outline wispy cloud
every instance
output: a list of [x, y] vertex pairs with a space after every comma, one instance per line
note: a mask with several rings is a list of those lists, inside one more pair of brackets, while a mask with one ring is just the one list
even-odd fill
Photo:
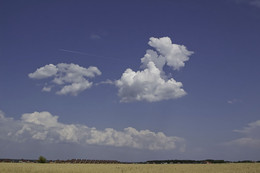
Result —
[[109, 79], [107, 79], [107, 80], [99, 82], [100, 83], [96, 83], [96, 85], [108, 84], [109, 85], [115, 85], [115, 81], [113, 81]]
[[64, 49], [59, 49], [59, 51], [71, 53], [76, 54], [89, 56], [94, 57], [96, 57], [104, 59], [109, 59], [123, 61], [126, 61], [120, 58], [114, 57], [112, 57], [99, 55], [85, 52], [72, 50]]
[[99, 145], [104, 146], [123, 147], [127, 147], [139, 149], [156, 150], [172, 150], [177, 149], [183, 152], [183, 147], [185, 147], [185, 141], [183, 138], [174, 136], [167, 136], [161, 132], [153, 132], [149, 130], [141, 130], [139, 131], [132, 127], [128, 127], [120, 131], [116, 130], [112, 128], [107, 128], [103, 130], [99, 130], [93, 127], [91, 128], [85, 125], [77, 124], [65, 124], [58, 121], [59, 116], [55, 116], [48, 112], [39, 112], [27, 113], [22, 115], [20, 120], [15, 120], [11, 118], [6, 118], [2, 111], [0, 114], [0, 139], [9, 140], [20, 142], [26, 142], [32, 140], [38, 140], [50, 143], [58, 143], [63, 142], [74, 143], [84, 145]]
[[101, 38], [101, 36], [97, 34], [91, 34], [90, 37], [90, 39], [95, 40], [100, 40]]
[[240, 99], [230, 99], [232, 100], [228, 100], [227, 103], [229, 104], [233, 104], [242, 103], [242, 100]]
[[[101, 72], [97, 67], [91, 66], [87, 68], [82, 67], [76, 64], [72, 64], [60, 63], [56, 65], [50, 64], [49, 64], [39, 68], [34, 72], [27, 75], [31, 78], [36, 79], [53, 78], [51, 81], [52, 86], [53, 85], [59, 86], [63, 87], [58, 91], [57, 90], [56, 94], [61, 95], [65, 95], [69, 94], [75, 96], [76, 96], [81, 92], [91, 87], [93, 83], [89, 81], [89, 78], [92, 78], [98, 75], [101, 75]], [[49, 92], [50, 92], [52, 88], [51, 84], [43, 87], [42, 91]]]
[[249, 4], [254, 6], [260, 8], [260, 0], [251, 0], [249, 3]]
[[248, 147], [259, 148], [260, 150], [260, 120], [257, 120], [257, 121], [249, 123], [248, 125], [241, 130], [235, 130], [233, 131], [239, 133], [244, 136], [242, 136], [242, 137], [225, 143], [226, 145], [239, 146], [244, 147]]
[[255, 7], [260, 8], [260, 0], [233, 0], [231, 1], [235, 2], [239, 4], [244, 3], [242, 4], [247, 4]]
[[59, 49], [59, 51], [67, 52], [70, 53], [84, 55], [97, 57], [106, 58], [105, 56], [102, 56], [94, 54], [84, 52], [80, 51], [71, 50], [65, 49]]
[[185, 62], [189, 60], [189, 56], [193, 54], [193, 52], [187, 50], [185, 46], [172, 43], [171, 39], [168, 37], [157, 38], [151, 37], [148, 43], [151, 47], [153, 47], [156, 51], [149, 49], [141, 60], [142, 64], [141, 65], [142, 70], [138, 71], [134, 71], [130, 68], [125, 71], [122, 75], [120, 79], [115, 82], [115, 84], [118, 88], [118, 94], [121, 99], [121, 102], [144, 101], [153, 102], [164, 100], [173, 99], [179, 98], [187, 94], [182, 87], [183, 86], [181, 82], [177, 82], [174, 78], [168, 78], [163, 69], [165, 65], [169, 66], [174, 70], [178, 70], [185, 66]]

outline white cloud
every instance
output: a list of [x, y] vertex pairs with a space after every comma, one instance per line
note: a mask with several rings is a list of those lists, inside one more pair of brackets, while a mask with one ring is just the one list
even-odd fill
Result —
[[56, 74], [58, 70], [56, 66], [52, 64], [47, 64], [49, 65], [46, 65], [37, 69], [34, 73], [30, 73], [28, 76], [31, 78], [36, 79], [41, 79], [50, 77], [55, 75]]
[[94, 144], [99, 144], [115, 146], [122, 147], [120, 146], [125, 146], [142, 149], [157, 150], [166, 149], [164, 150], [175, 149], [176, 147], [176, 143], [180, 142], [184, 142], [184, 139], [179, 137], [168, 137], [164, 134], [161, 132], [156, 133], [148, 130], [144, 130], [138, 131], [131, 127], [127, 127], [129, 128], [126, 128], [122, 131], [117, 131], [111, 128], [108, 128], [103, 131], [99, 131], [95, 129], [92, 129], [92, 134], [91, 138], [87, 140], [87, 143]]
[[52, 88], [51, 86], [44, 86], [42, 89], [42, 91], [46, 92], [50, 92]]
[[97, 75], [101, 75], [101, 73], [97, 67], [89, 66], [91, 67], [85, 68], [80, 66], [76, 64], [70, 63], [72, 64], [60, 63], [58, 65], [57, 63], [58, 73], [54, 79], [54, 83], [59, 84], [68, 83], [72, 83], [84, 81], [85, 78], [92, 78], [96, 76]]
[[58, 116], [54, 116], [52, 115], [48, 112], [35, 112], [33, 113], [27, 113], [22, 115], [21, 119], [23, 122], [30, 123], [38, 125], [40, 125], [44, 126], [48, 128], [50, 127], [54, 127], [58, 125]]
[[[79, 94], [81, 92], [89, 88], [91, 88], [93, 82], [89, 82], [88, 78], [92, 78], [96, 76], [101, 74], [100, 70], [96, 67], [91, 66], [87, 68], [82, 67], [76, 64], [70, 63], [72, 64], [60, 63], [56, 65], [51, 64], [47, 65], [46, 65], [38, 69], [33, 73], [30, 73], [28, 77], [36, 79], [41, 79], [51, 77], [53, 77], [52, 83], [58, 86], [62, 86], [60, 90], [56, 92], [56, 94], [63, 95], [71, 94], [71, 95], [75, 96]], [[50, 92], [52, 88], [52, 86], [44, 86], [42, 90], [46, 92]]]
[[55, 143], [66, 142], [75, 143], [83, 145], [100, 145], [105, 146], [124, 147], [128, 147], [140, 149], [157, 150], [170, 150], [177, 149], [182, 150], [185, 145], [185, 141], [183, 138], [172, 136], [167, 136], [161, 132], [156, 133], [149, 130], [141, 130], [139, 131], [132, 127], [125, 128], [122, 132], [111, 128], [107, 128], [103, 130], [99, 130], [95, 128], [91, 128], [85, 125], [75, 124], [65, 124], [58, 121], [58, 116], [54, 116], [48, 112], [35, 112], [33, 113], [22, 114], [21, 120], [15, 120], [7, 118], [0, 114], [0, 131], [0, 139], [17, 141], [18, 142], [25, 142], [31, 140], [41, 140], [50, 143]]
[[91, 88], [92, 84], [92, 82], [90, 82], [86, 80], [81, 82], [75, 83], [70, 84], [72, 85], [67, 85], [63, 87], [60, 91], [56, 92], [59, 95], [63, 95], [70, 94], [74, 96], [77, 96], [79, 92], [81, 92], [89, 88]]
[[260, 120], [257, 120], [257, 121], [250, 123], [249, 123], [247, 127], [245, 127], [241, 130], [234, 130], [234, 132], [237, 132], [243, 135], [243, 137], [227, 142], [226, 144], [231, 145], [242, 146], [246, 147], [250, 147], [259, 148], [260, 150]]
[[175, 70], [179, 70], [180, 68], [185, 66], [185, 64], [184, 62], [189, 60], [189, 56], [193, 54], [193, 52], [192, 51], [188, 51], [185, 46], [176, 44], [173, 44], [170, 38], [168, 37], [157, 38], [151, 37], [149, 42], [148, 43], [151, 47], [155, 48], [159, 54], [163, 57], [165, 57], [167, 65], [171, 67]]
[[94, 84], [98, 86], [99, 85], [106, 84], [110, 85], [114, 85], [115, 83], [116, 82], [109, 79], [108, 79], [104, 81], [101, 81], [101, 82]]
[[150, 49], [146, 51], [146, 53], [142, 59], [141, 58], [142, 66], [140, 67], [145, 68], [147, 68], [147, 66], [149, 62], [153, 62], [158, 69], [162, 72], [166, 62], [166, 58], [165, 57], [160, 55], [160, 56], [158, 55], [156, 51], [152, 50], [150, 50]]
[[120, 79], [115, 82], [115, 84], [118, 88], [118, 94], [121, 99], [121, 102], [142, 101], [154, 102], [163, 100], [174, 99], [179, 98], [187, 94], [182, 88], [182, 83], [177, 81], [172, 78], [167, 78], [163, 69], [166, 64], [174, 69], [172, 70], [178, 70], [186, 64], [184, 62], [189, 60], [189, 57], [193, 52], [187, 50], [185, 46], [174, 44], [172, 44], [170, 37], [157, 38], [151, 37], [148, 44], [156, 49], [156, 51], [149, 49], [141, 60], [142, 64], [143, 71], [136, 71], [136, 72], [129, 68], [123, 73]]
[[157, 67], [156, 69], [154, 62], [150, 62], [147, 64], [147, 68], [142, 71], [139, 71], [135, 72], [130, 69], [127, 69], [123, 74], [120, 80], [116, 81], [116, 85], [119, 89], [118, 94], [121, 98], [121, 101], [124, 102], [139, 101], [144, 100], [149, 102], [153, 102], [162, 100], [166, 100], [174, 98], [178, 98], [183, 96], [187, 93], [180, 87], [182, 87], [182, 83], [181, 82], [177, 82], [172, 78], [168, 80], [167, 81], [160, 76], [160, 71]]

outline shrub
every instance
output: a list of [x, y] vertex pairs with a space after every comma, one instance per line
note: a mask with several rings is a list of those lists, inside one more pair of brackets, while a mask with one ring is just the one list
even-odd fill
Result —
[[47, 161], [45, 157], [41, 156], [39, 156], [38, 161], [38, 163], [46, 163]]

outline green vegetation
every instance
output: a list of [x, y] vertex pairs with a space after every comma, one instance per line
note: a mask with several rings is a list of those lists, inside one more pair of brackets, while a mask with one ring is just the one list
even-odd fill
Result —
[[47, 161], [45, 157], [41, 156], [39, 156], [38, 163], [46, 163]]
[[260, 163], [237, 163], [215, 164], [53, 164], [23, 163], [0, 163], [0, 173], [43, 173], [47, 172], [52, 173], [72, 173], [70, 172], [77, 173], [105, 173], [103, 172], [110, 173], [161, 173], [159, 172], [168, 173], [228, 173], [260, 173]]

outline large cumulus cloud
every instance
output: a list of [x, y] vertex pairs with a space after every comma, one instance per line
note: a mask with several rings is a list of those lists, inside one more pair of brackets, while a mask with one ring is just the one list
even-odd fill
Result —
[[147, 64], [147, 68], [142, 71], [138, 71], [136, 72], [130, 69], [127, 69], [123, 74], [120, 80], [116, 81], [116, 85], [119, 89], [118, 95], [121, 97], [121, 102], [139, 101], [143, 100], [151, 102], [170, 99], [174, 98], [178, 98], [183, 96], [187, 93], [180, 87], [182, 87], [182, 83], [181, 82], [177, 82], [172, 78], [168, 80], [163, 79], [160, 74], [160, 70], [159, 70], [152, 61]]
[[115, 84], [118, 88], [118, 94], [121, 99], [121, 102], [142, 101], [154, 102], [157, 101], [179, 98], [187, 94], [182, 87], [183, 86], [181, 82], [177, 82], [174, 78], [167, 78], [164, 70], [163, 69], [166, 65], [170, 67], [174, 70], [178, 70], [185, 66], [185, 62], [189, 60], [189, 56], [193, 54], [193, 52], [187, 50], [185, 46], [181, 45], [173, 44], [170, 38], [168, 37], [157, 38], [151, 37], [148, 44], [156, 50], [148, 49], [146, 53], [142, 59], [141, 57], [141, 70], [136, 72], [129, 68], [123, 73], [120, 79], [115, 82]]
[[112, 128], [107, 128], [103, 130], [99, 130], [95, 128], [84, 125], [78, 124], [65, 124], [58, 121], [58, 116], [55, 116], [48, 112], [39, 112], [27, 113], [22, 115], [20, 120], [15, 120], [11, 118], [7, 118], [1, 111], [0, 113], [0, 139], [5, 140], [10, 140], [18, 142], [26, 142], [31, 140], [35, 140], [42, 141], [50, 143], [56, 143], [65, 142], [78, 144], [85, 145], [99, 145], [104, 146], [123, 147], [127, 147], [139, 149], [156, 150], [169, 150], [178, 149], [182, 151], [184, 146], [185, 146], [185, 142], [183, 138], [174, 136], [167, 136], [161, 132], [153, 132], [149, 130], [141, 130], [139, 131], [132, 127], [128, 127], [120, 131], [116, 130]]

